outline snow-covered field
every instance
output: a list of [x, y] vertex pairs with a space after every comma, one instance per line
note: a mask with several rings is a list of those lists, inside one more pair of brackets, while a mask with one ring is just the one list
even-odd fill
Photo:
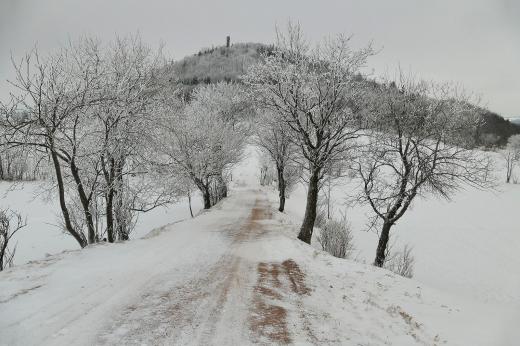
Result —
[[[0, 272], [0, 345], [141, 344], [247, 345], [253, 343], [267, 344], [400, 345], [517, 345], [520, 335], [519, 264], [520, 232], [516, 231], [514, 209], [520, 198], [520, 189], [515, 185], [501, 186], [502, 192], [463, 191], [450, 203], [438, 200], [420, 200], [395, 228], [398, 242], [412, 244], [417, 262], [414, 279], [406, 279], [370, 265], [332, 257], [295, 239], [303, 210], [305, 192], [302, 186], [290, 195], [287, 214], [276, 213], [276, 192], [270, 188], [260, 188], [257, 183], [258, 169], [254, 153], [249, 151], [250, 157], [236, 169], [230, 197], [211, 210], [191, 219], [164, 227], [144, 238], [118, 244], [101, 244], [79, 251], [71, 251]], [[347, 210], [348, 219], [353, 223], [359, 259], [372, 262], [377, 235], [361, 231], [366, 220], [364, 207]], [[141, 219], [141, 230], [180, 219], [184, 209], [164, 214], [166, 218]], [[35, 213], [34, 220], [53, 220], [52, 208], [45, 206], [45, 211]], [[335, 190], [337, 214], [340, 208], [346, 186]], [[41, 243], [53, 242], [43, 236]], [[39, 209], [36, 203], [29, 210]], [[25, 232], [36, 232], [37, 227]]]
[[[506, 305], [514, 304], [520, 307], [520, 256], [517, 251], [520, 247], [520, 235], [517, 217], [517, 209], [520, 202], [520, 185], [510, 184], [501, 184], [493, 191], [482, 191], [472, 188], [467, 188], [459, 192], [449, 201], [437, 198], [417, 199], [411, 208], [392, 230], [392, 235], [398, 248], [405, 244], [413, 246], [416, 262], [414, 279], [439, 289], [464, 297], [469, 297], [482, 302], [498, 303]], [[374, 231], [367, 232], [367, 216], [371, 209], [361, 206], [349, 207], [345, 197], [355, 188], [354, 184], [345, 183], [334, 188], [333, 193], [335, 216], [339, 217], [345, 212], [353, 227], [358, 259], [370, 264], [374, 260], [378, 237]], [[296, 217], [302, 217], [305, 204], [305, 187], [300, 185], [287, 201], [287, 212]]]
[[[42, 194], [42, 185], [38, 182], [29, 182], [14, 185], [7, 182], [0, 182], [0, 209], [8, 208], [20, 212], [27, 221], [27, 226], [18, 232], [13, 239], [13, 244], [17, 244], [14, 264], [22, 264], [30, 261], [42, 259], [49, 255], [66, 250], [78, 249], [79, 245], [71, 236], [63, 232], [58, 225], [60, 218], [60, 210], [57, 201], [49, 201], [47, 195]], [[160, 207], [146, 213], [139, 213], [135, 230], [131, 235], [132, 239], [140, 238], [153, 229], [169, 223], [176, 222], [191, 217], [189, 210], [187, 199], [183, 199], [176, 203], [165, 207]], [[193, 212], [197, 213], [203, 207], [200, 198], [194, 197], [192, 201]]]

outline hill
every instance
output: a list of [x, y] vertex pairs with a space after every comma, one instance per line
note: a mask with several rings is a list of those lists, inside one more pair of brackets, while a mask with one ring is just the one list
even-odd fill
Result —
[[273, 49], [274, 47], [259, 43], [237, 43], [228, 47], [224, 46], [215, 47], [204, 49], [193, 55], [174, 63], [173, 70], [176, 82], [188, 88], [195, 86], [202, 83], [206, 84], [220, 82], [220, 81], [233, 82], [239, 81], [239, 77], [246, 73], [249, 66], [261, 60], [263, 54]]
[[[173, 63], [171, 80], [180, 85], [184, 95], [189, 94], [194, 87], [201, 83], [206, 84], [223, 81], [230, 82], [240, 82], [239, 77], [246, 73], [249, 67], [253, 64], [261, 61], [263, 55], [272, 51], [275, 46], [259, 43], [236, 43], [229, 46], [218, 46], [201, 50], [197, 53]], [[478, 146], [491, 147], [502, 146], [506, 144], [508, 138], [512, 135], [520, 133], [520, 124], [505, 119], [498, 114], [486, 109], [480, 109], [483, 122], [477, 132], [476, 142]]]
[[481, 115], [483, 118], [483, 122], [478, 132], [477, 143], [482, 146], [489, 147], [498, 146], [502, 146], [506, 144], [509, 137], [516, 134], [520, 134], [520, 123], [518, 121], [512, 121], [503, 117], [498, 114], [483, 108]]

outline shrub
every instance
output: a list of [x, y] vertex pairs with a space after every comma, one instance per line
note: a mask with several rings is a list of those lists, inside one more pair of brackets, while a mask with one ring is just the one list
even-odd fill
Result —
[[340, 221], [331, 219], [326, 221], [322, 227], [317, 239], [321, 245], [323, 250], [338, 258], [350, 258], [355, 248], [354, 246], [352, 233], [350, 225], [344, 216]]
[[404, 277], [411, 278], [413, 277], [414, 271], [415, 259], [412, 253], [413, 248], [409, 245], [405, 245], [402, 250], [394, 253], [390, 250], [387, 255], [384, 267], [385, 268], [395, 273]]
[[13, 211], [5, 210], [0, 210], [0, 272], [4, 269], [13, 265], [13, 260], [16, 250], [16, 246], [10, 248], [9, 243], [13, 236], [21, 229], [26, 225], [25, 221], [22, 219], [21, 215]]

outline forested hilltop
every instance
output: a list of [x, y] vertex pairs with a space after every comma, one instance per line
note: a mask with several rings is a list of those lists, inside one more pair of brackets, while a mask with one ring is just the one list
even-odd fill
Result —
[[[222, 82], [241, 82], [240, 77], [245, 74], [250, 66], [261, 60], [263, 56], [273, 50], [275, 46], [259, 43], [233, 43], [228, 47], [224, 45], [202, 49], [198, 52], [179, 61], [172, 63], [171, 76], [171, 81], [182, 85], [185, 93], [189, 95], [196, 85]], [[483, 108], [479, 108], [482, 117], [482, 121], [477, 131], [475, 140], [478, 145], [489, 148], [504, 146], [511, 135], [520, 134], [520, 125], [513, 122], [490, 110]]]
[[259, 43], [236, 43], [228, 47], [221, 46], [203, 49], [193, 55], [174, 63], [173, 73], [176, 81], [188, 87], [197, 85], [202, 83], [207, 84], [223, 81], [228, 82], [240, 82], [240, 76], [245, 74], [251, 65], [261, 60], [263, 55], [273, 50], [275, 47]]

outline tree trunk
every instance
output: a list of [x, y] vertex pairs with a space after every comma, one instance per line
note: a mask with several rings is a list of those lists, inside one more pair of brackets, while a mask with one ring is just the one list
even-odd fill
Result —
[[101, 156], [101, 161], [103, 173], [107, 189], [105, 193], [106, 211], [106, 226], [108, 242], [113, 243], [115, 240], [115, 233], [114, 202], [115, 188], [114, 184], [115, 166], [115, 160], [112, 158], [106, 162], [104, 153]]
[[68, 209], [66, 205], [64, 185], [59, 159], [56, 153], [51, 149], [50, 152], [54, 167], [58, 189], [59, 195], [60, 208], [62, 212], [63, 217], [66, 230], [73, 236], [82, 248], [86, 246], [87, 242], [83, 235], [77, 232], [72, 225]]
[[[5, 269], [4, 266], [4, 258], [5, 254], [7, 251], [7, 247], [8, 243], [7, 238], [7, 233], [6, 234], [3, 238], [2, 236], [3, 239], [1, 243], [2, 244], [2, 248], [0, 248], [0, 271], [2, 271]], [[5, 231], [7, 232], [7, 230]]]
[[221, 175], [218, 180], [219, 184], [219, 189], [220, 195], [218, 199], [219, 200], [224, 199], [222, 198], [227, 198], [228, 192], [227, 186], [225, 181], [223, 177]]
[[116, 232], [120, 240], [124, 241], [129, 240], [129, 235], [130, 231], [129, 226], [131, 218], [127, 212], [124, 200], [124, 183], [123, 170], [125, 163], [125, 159], [122, 155], [118, 160], [115, 160], [114, 177], [114, 185], [113, 187], [115, 191], [116, 205], [117, 227]]
[[113, 209], [114, 191], [112, 187], [110, 187], [108, 193], [107, 191], [106, 200], [106, 212], [107, 232], [107, 236], [108, 242], [112, 243], [115, 241], [114, 230], [114, 218]]
[[188, 192], [188, 198], [189, 206], [190, 214], [192, 218], [194, 217], [192, 209], [191, 198], [191, 194], [192, 193]]
[[298, 237], [298, 239], [310, 244], [312, 236], [314, 224], [316, 218], [316, 214], [319, 186], [318, 188], [320, 171], [319, 169], [315, 169], [310, 176], [308, 188], [305, 214], [304, 218]]
[[277, 165], [278, 180], [279, 200], [279, 211], [282, 212], [284, 211], [286, 195], [285, 192], [286, 188], [286, 184], [284, 176], [284, 168]]
[[331, 217], [330, 213], [331, 197], [331, 179], [329, 175], [327, 185], [327, 219], [330, 219]]
[[88, 243], [92, 244], [96, 242], [96, 234], [94, 226], [93, 217], [90, 208], [90, 199], [87, 195], [83, 186], [81, 179], [79, 175], [79, 168], [75, 164], [74, 160], [71, 160], [70, 165], [71, 172], [76, 183], [76, 187], [78, 192], [85, 217], [86, 225], [87, 223], [88, 237]]
[[375, 266], [379, 267], [383, 267], [385, 261], [386, 255], [386, 250], [389, 239], [389, 233], [391, 228], [393, 224], [387, 221], [385, 221], [383, 225], [381, 233], [379, 239], [378, 246], [376, 251], [376, 255], [374, 263]]
[[202, 189], [201, 190], [203, 197], [204, 205], [204, 209], [210, 209], [211, 207], [211, 198], [209, 188], [207, 186]]

